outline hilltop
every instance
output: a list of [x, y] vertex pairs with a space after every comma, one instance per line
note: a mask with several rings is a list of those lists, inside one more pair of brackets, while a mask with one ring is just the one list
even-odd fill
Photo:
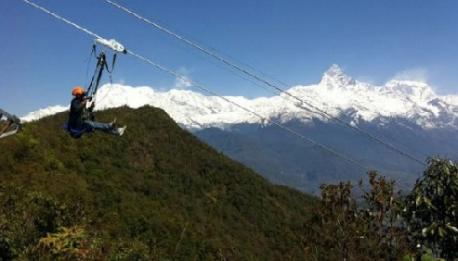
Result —
[[[128, 131], [122, 138], [96, 133], [75, 141], [67, 135], [61, 127], [67, 115], [62, 113], [25, 125], [23, 132], [13, 138], [2, 140], [0, 146], [0, 249], [5, 257], [25, 257], [39, 253], [45, 256], [55, 247], [66, 242], [85, 255], [97, 255], [105, 257], [191, 259], [218, 259], [224, 257], [230, 259], [294, 259], [302, 256], [302, 239], [305, 229], [303, 225], [315, 200], [311, 197], [287, 188], [273, 185], [246, 167], [227, 158], [182, 129], [162, 110], [150, 107], [143, 107], [135, 110], [123, 107], [97, 113], [98, 120], [105, 121], [117, 117], [118, 121], [129, 126]], [[71, 251], [62, 246], [62, 251]]]

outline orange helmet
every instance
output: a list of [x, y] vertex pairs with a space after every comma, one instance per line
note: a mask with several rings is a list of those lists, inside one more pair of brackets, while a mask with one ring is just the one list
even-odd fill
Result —
[[77, 86], [78, 87], [74, 87], [72, 91], [72, 95], [75, 96], [80, 96], [84, 95], [85, 91], [83, 87]]

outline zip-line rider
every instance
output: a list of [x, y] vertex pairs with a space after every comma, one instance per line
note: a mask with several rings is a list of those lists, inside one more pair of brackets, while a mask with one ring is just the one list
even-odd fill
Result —
[[0, 136], [6, 132], [10, 127], [14, 125], [16, 126], [16, 130], [12, 131], [15, 133], [19, 129], [20, 125], [20, 119], [14, 115], [10, 114], [5, 111], [1, 109], [0, 110], [0, 121], [3, 121], [1, 120], [6, 119], [7, 124], [2, 128], [0, 130]]
[[92, 97], [87, 97], [84, 88], [78, 86], [78, 87], [73, 88], [72, 93], [74, 97], [71, 102], [69, 116], [67, 125], [67, 129], [72, 136], [72, 137], [77, 138], [81, 137], [85, 133], [89, 133], [95, 130], [99, 130], [113, 135], [122, 136], [125, 131], [126, 126], [118, 128], [115, 126], [115, 122], [109, 123], [102, 123], [94, 121], [89, 118], [90, 112], [88, 111], [92, 111], [94, 104], [92, 104], [91, 108], [87, 109], [87, 101], [92, 99]]

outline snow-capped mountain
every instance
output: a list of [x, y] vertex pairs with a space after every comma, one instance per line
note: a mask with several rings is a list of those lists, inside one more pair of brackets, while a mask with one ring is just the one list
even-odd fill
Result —
[[54, 105], [56, 106], [51, 106], [46, 108], [40, 109], [36, 111], [28, 113], [28, 114], [22, 117], [21, 116], [21, 121], [24, 122], [28, 122], [40, 119], [41, 118], [51, 115], [68, 110], [69, 108], [68, 106]]
[[[414, 123], [423, 128], [458, 128], [458, 96], [438, 96], [429, 85], [421, 82], [393, 80], [388, 82], [383, 86], [376, 86], [355, 80], [344, 73], [338, 65], [333, 65], [323, 75], [322, 80], [318, 84], [307, 86], [293, 86], [288, 92], [313, 105], [337, 117], [349, 117], [353, 124], [357, 124], [361, 121], [374, 122], [381, 124], [391, 119], [398, 118]], [[179, 123], [189, 128], [224, 127], [242, 123], [261, 123], [261, 119], [244, 110], [217, 97], [204, 95], [195, 91], [174, 89], [166, 92], [158, 91], [150, 87], [133, 87], [117, 84], [101, 86], [97, 96], [97, 110], [122, 106], [126, 105], [133, 108], [150, 105], [162, 108], [166, 111]], [[278, 96], [249, 99], [238, 96], [225, 96], [229, 99], [255, 111], [267, 119], [274, 118], [286, 123], [294, 118], [304, 122], [310, 122], [314, 117], [326, 121], [322, 115], [305, 111], [296, 106], [298, 102], [284, 94]], [[25, 121], [35, 120], [48, 115], [66, 110], [68, 106], [53, 106], [29, 114], [21, 118]]]
[[[228, 96], [224, 97], [260, 114], [265, 121], [218, 97], [205, 95], [190, 90], [176, 89], [163, 92], [150, 87], [132, 87], [118, 84], [101, 86], [96, 98], [96, 109], [100, 110], [127, 105], [133, 108], [149, 105], [164, 109], [176, 122], [193, 131], [195, 135], [212, 146], [255, 170], [272, 181], [310, 192], [316, 191], [320, 184], [346, 180], [359, 180], [365, 173], [360, 169], [283, 131], [268, 123], [270, 118], [279, 121], [304, 135], [388, 176], [395, 178], [402, 187], [409, 187], [423, 170], [422, 166], [405, 158], [368, 138], [325, 118], [319, 113], [302, 109], [298, 106], [310, 108], [310, 104], [363, 129], [422, 160], [428, 156], [439, 155], [458, 160], [458, 95], [438, 96], [429, 85], [423, 82], [392, 80], [381, 86], [360, 82], [345, 74], [339, 66], [333, 65], [323, 75], [319, 83], [307, 86], [298, 85], [288, 89], [289, 93], [300, 98], [305, 104], [298, 104], [298, 100], [283, 94], [275, 96], [250, 99], [238, 96]], [[54, 106], [25, 115], [22, 120], [31, 121], [48, 115], [67, 110], [69, 106]]]

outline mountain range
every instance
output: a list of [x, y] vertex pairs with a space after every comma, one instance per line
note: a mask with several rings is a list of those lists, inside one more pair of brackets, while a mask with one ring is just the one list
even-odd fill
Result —
[[[396, 117], [403, 118], [423, 128], [458, 128], [458, 95], [451, 95], [441, 96], [436, 94], [430, 85], [422, 82], [399, 80], [391, 80], [383, 86], [377, 86], [355, 80], [344, 73], [340, 67], [334, 64], [326, 71], [318, 84], [306, 86], [298, 85], [286, 91], [326, 111], [339, 118], [343, 113], [352, 116], [352, 122], [356, 124], [361, 120], [383, 125], [385, 119]], [[100, 88], [97, 98], [97, 110], [123, 106], [137, 108], [146, 105], [151, 105], [165, 109], [178, 123], [190, 128], [224, 127], [240, 123], [261, 123], [258, 118], [214, 96], [206, 96], [200, 93], [181, 89], [174, 89], [165, 92], [157, 91], [149, 86], [133, 87], [117, 84], [110, 85], [106, 84]], [[293, 119], [299, 119], [304, 122], [310, 121], [314, 118], [325, 120], [316, 114], [302, 110], [294, 104], [294, 100], [282, 94], [277, 96], [248, 99], [241, 96], [224, 96], [227, 98], [254, 110], [266, 118], [279, 118], [283, 123]], [[56, 105], [30, 113], [23, 117], [24, 121], [36, 120], [42, 117], [66, 110], [68, 106]]]
[[[101, 86], [96, 98], [97, 110], [126, 106], [133, 108], [149, 105], [164, 109], [174, 120], [209, 144], [233, 158], [247, 165], [275, 182], [288, 185], [311, 192], [315, 192], [320, 184], [349, 179], [354, 181], [363, 175], [363, 171], [310, 144], [306, 144], [297, 138], [271, 124], [270, 120], [278, 121], [308, 137], [322, 143], [372, 169], [377, 169], [385, 174], [396, 178], [400, 184], [407, 187], [411, 185], [422, 170], [422, 166], [403, 157], [360, 134], [336, 123], [311, 109], [303, 110], [298, 105], [305, 106], [284, 94], [250, 99], [240, 96], [224, 96], [227, 98], [256, 112], [268, 120], [263, 120], [215, 96], [208, 96], [186, 89], [174, 89], [163, 92], [146, 86], [134, 87], [117, 84]], [[458, 95], [438, 95], [428, 83], [414, 81], [392, 80], [381, 86], [359, 81], [345, 74], [338, 65], [332, 65], [323, 75], [321, 81], [317, 84], [305, 86], [301, 85], [291, 87], [287, 92], [339, 119], [343, 120], [423, 160], [432, 155], [439, 155], [451, 158], [458, 158], [458, 154], [455, 149], [458, 144]], [[66, 110], [67, 106], [53, 106], [29, 114], [23, 117], [23, 121], [32, 121], [48, 115]]]

